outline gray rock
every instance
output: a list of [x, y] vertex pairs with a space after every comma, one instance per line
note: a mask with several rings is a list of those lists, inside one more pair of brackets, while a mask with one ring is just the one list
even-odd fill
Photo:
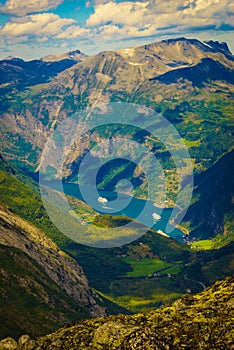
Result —
[[33, 340], [32, 339], [28, 340], [22, 347], [22, 350], [32, 350], [36, 349], [36, 342]]
[[9, 337], [0, 341], [0, 350], [18, 350], [19, 348], [17, 342], [12, 338]]
[[30, 336], [26, 334], [27, 335], [23, 335], [19, 338], [18, 342], [20, 346], [21, 344], [21, 346], [28, 342], [30, 340]]

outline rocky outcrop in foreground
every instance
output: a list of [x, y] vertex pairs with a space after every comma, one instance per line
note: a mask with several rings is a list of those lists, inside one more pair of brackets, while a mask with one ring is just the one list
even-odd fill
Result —
[[64, 289], [68, 295], [72, 297], [76, 302], [85, 307], [86, 307], [91, 316], [101, 316], [105, 314], [105, 311], [97, 305], [94, 299], [86, 277], [82, 269], [75, 260], [59, 249], [57, 245], [45, 234], [29, 223], [18, 216], [12, 213], [4, 207], [0, 205], [0, 219], [5, 224], [0, 224], [0, 244], [17, 248], [25, 252], [42, 267], [50, 278]]
[[234, 306], [234, 277], [229, 277], [222, 281], [218, 282], [203, 292], [195, 296], [187, 295], [170, 306], [155, 310], [145, 314], [138, 314], [130, 316], [121, 315], [83, 321], [65, 327], [54, 333], [36, 340], [29, 339], [26, 335], [22, 336], [17, 342], [10, 338], [0, 341], [0, 350], [6, 349], [25, 350], [36, 350], [64, 349], [75, 350], [88, 349], [92, 350], [97, 349], [124, 349], [129, 350], [133, 349], [146, 350], [152, 349], [169, 350], [196, 349], [215, 349], [222, 350], [234, 349], [234, 314], [233, 310]]
[[0, 337], [12, 336], [17, 337], [24, 333], [29, 333], [33, 338], [50, 333], [67, 324], [75, 321], [89, 317], [100, 317], [106, 314], [104, 306], [98, 305], [96, 298], [102, 304], [102, 300], [96, 296], [90, 287], [87, 279], [82, 269], [75, 260], [59, 249], [57, 245], [44, 233], [28, 222], [15, 214], [0, 203], [0, 297], [1, 301], [0, 314]]

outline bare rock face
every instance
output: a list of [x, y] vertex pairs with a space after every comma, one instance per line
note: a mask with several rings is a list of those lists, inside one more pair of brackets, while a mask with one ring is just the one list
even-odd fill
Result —
[[27, 335], [23, 335], [19, 338], [18, 343], [18, 347], [23, 349], [26, 350], [33, 350], [35, 348], [36, 344], [34, 340], [29, 337], [31, 336]]
[[[47, 274], [52, 280], [63, 288], [69, 296], [70, 296], [78, 303], [87, 309], [91, 316], [101, 316], [105, 315], [105, 310], [96, 304], [94, 299], [86, 277], [82, 269], [75, 260], [70, 257], [58, 248], [56, 244], [42, 232], [24, 220], [1, 207], [0, 210], [0, 217], [5, 220], [8, 225], [8, 228], [0, 226], [0, 244], [15, 247], [25, 252], [40, 265], [41, 265]], [[15, 226], [19, 229], [14, 229]]]
[[[29, 337], [25, 336], [21, 337], [17, 344], [13, 339], [7, 338], [0, 343], [0, 350], [9, 349], [51, 350], [56, 349], [83, 350], [81, 349], [104, 350], [132, 350], [136, 349], [141, 350], [172, 350], [190, 349], [197, 350], [202, 349], [206, 350], [215, 349], [233, 349], [234, 334], [233, 331], [233, 318], [234, 314], [233, 305], [234, 279], [230, 277], [222, 281], [217, 282], [212, 286], [201, 293], [193, 297], [189, 296], [185, 296], [180, 300], [181, 307], [178, 308], [178, 302], [169, 306], [143, 314], [138, 314], [130, 316], [125, 315], [111, 316], [107, 318], [91, 319], [67, 326], [52, 334], [38, 339], [33, 343], [28, 340], [24, 342]], [[31, 345], [35, 347], [26, 347]]]
[[[0, 253], [1, 257], [0, 270], [1, 299], [2, 305], [0, 313], [0, 321], [1, 335], [4, 336], [9, 334], [18, 336], [23, 332], [29, 332], [31, 336], [38, 336], [53, 331], [66, 324], [82, 318], [102, 316], [106, 314], [105, 307], [99, 306], [86, 278], [82, 269], [77, 262], [60, 250], [55, 243], [42, 232], [1, 205], [0, 210]], [[33, 341], [29, 341], [28, 336], [24, 335], [19, 340], [19, 344], [25, 349], [33, 349]], [[15, 349], [15, 342], [10, 340], [0, 344], [5, 349]]]
[[16, 350], [18, 349], [18, 345], [16, 341], [12, 338], [8, 337], [10, 338], [2, 339], [4, 340], [0, 341], [0, 350]]
[[[94, 105], [98, 102], [123, 101], [132, 101], [149, 105], [162, 100], [169, 106], [169, 102], [177, 96], [178, 101], [186, 100], [198, 92], [190, 85], [213, 80], [224, 80], [227, 91], [229, 84], [234, 81], [233, 74], [234, 64], [233, 57], [226, 44], [211, 41], [206, 43], [191, 39], [180, 38], [132, 48], [113, 51], [105, 51], [91, 57], [87, 57], [78, 50], [69, 53], [47, 56], [33, 63], [44, 67], [45, 64], [49, 66], [51, 80], [45, 83], [40, 75], [37, 78], [40, 85], [23, 94], [21, 100], [17, 95], [17, 102], [13, 104], [14, 96], [9, 98], [10, 103], [4, 100], [1, 119], [2, 129], [9, 136], [11, 143], [3, 134], [1, 142], [4, 156], [19, 161], [27, 167], [34, 170], [40, 165], [40, 154], [44, 146], [45, 139], [53, 130], [55, 125], [69, 115], [84, 108], [88, 105]], [[22, 74], [22, 62], [18, 68], [14, 62], [14, 71], [8, 79], [1, 82], [9, 84], [13, 81], [17, 81]], [[11, 61], [7, 60], [1, 75], [7, 78], [6, 72], [11, 72], [9, 66]], [[73, 65], [58, 69], [57, 64], [65, 61]], [[27, 73], [28, 86], [33, 86], [30, 77], [31, 68]], [[177, 79], [185, 81], [181, 86]], [[10, 92], [6, 89], [6, 95]]]
[[72, 297], [79, 305], [81, 305], [87, 309], [91, 316], [100, 316], [105, 315], [104, 309], [98, 306], [94, 300], [86, 277], [81, 267], [77, 263], [77, 262], [60, 250], [55, 243], [42, 232], [24, 220], [1, 207], [0, 210], [0, 216], [8, 225], [4, 227], [0, 225], [0, 244], [15, 247], [25, 252], [42, 267], [50, 278], [64, 289], [68, 295]]
[[31, 339], [29, 335], [23, 335], [19, 338], [18, 343], [12, 338], [7, 338], [0, 341], [0, 350], [31, 350], [35, 349], [36, 345], [36, 344], [35, 340]]

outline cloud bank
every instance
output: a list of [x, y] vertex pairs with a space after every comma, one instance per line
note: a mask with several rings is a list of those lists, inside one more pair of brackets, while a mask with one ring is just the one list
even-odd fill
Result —
[[23, 16], [27, 14], [40, 12], [43, 11], [56, 8], [57, 6], [61, 4], [64, 0], [8, 0], [5, 4], [4, 6], [0, 7], [0, 12], [8, 14], [13, 14], [19, 16]]
[[[27, 36], [31, 46], [36, 43], [42, 44], [50, 42], [58, 47], [75, 46], [77, 41], [85, 39], [93, 43], [94, 48], [98, 45], [103, 48], [111, 42], [111, 48], [120, 47], [127, 40], [140, 40], [158, 38], [168, 36], [185, 36], [194, 33], [219, 33], [230, 33], [234, 28], [234, 3], [230, 0], [145, 0], [128, 1], [118, 0], [87, 0], [86, 2], [70, 0], [8, 0], [0, 8], [0, 12], [10, 17], [0, 28], [0, 39], [6, 46], [14, 40], [18, 43], [20, 37], [24, 43]], [[60, 4], [65, 12], [59, 11]], [[74, 10], [67, 11], [73, 6]]]

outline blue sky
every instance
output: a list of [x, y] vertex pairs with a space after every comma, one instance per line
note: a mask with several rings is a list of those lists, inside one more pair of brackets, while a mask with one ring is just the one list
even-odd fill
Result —
[[234, 4], [232, 0], [139, 0], [135, 1], [115, 0], [110, 1], [104, 0], [0, 0], [0, 59], [10, 55], [21, 57], [27, 60], [42, 57], [50, 53], [59, 53], [79, 49], [87, 54], [94, 54], [104, 50], [111, 50], [120, 48], [129, 47], [173, 37], [180, 37], [197, 38], [201, 40], [211, 40], [226, 41], [234, 52], [233, 30], [234, 26]]

